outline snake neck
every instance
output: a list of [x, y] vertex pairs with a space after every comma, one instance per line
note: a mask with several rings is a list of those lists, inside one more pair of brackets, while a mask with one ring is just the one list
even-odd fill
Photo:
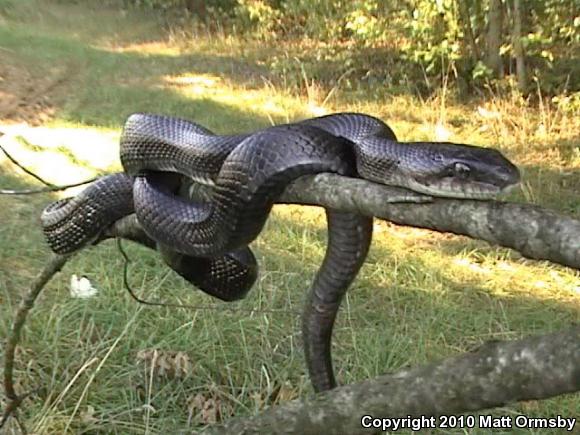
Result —
[[395, 132], [383, 121], [375, 117], [366, 114], [345, 112], [346, 113], [339, 113], [301, 121], [296, 124], [314, 126], [322, 129], [336, 136], [344, 138], [350, 141], [354, 144], [357, 144], [366, 138], [371, 137], [392, 140], [396, 140]]
[[378, 118], [359, 113], [341, 113], [303, 121], [298, 124], [315, 126], [352, 142], [356, 157], [357, 175], [368, 180], [387, 185], [407, 188], [417, 192], [434, 196], [470, 199], [487, 199], [507, 191], [520, 182], [520, 174], [517, 168], [497, 150], [456, 143], [408, 142], [399, 142], [390, 127]]

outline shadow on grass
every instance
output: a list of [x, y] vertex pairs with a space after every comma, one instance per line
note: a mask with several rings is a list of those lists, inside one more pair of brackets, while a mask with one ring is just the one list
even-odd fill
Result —
[[128, 52], [113, 52], [93, 47], [78, 39], [35, 34], [21, 29], [0, 28], [1, 46], [18, 53], [23, 58], [27, 59], [30, 71], [34, 76], [54, 75], [56, 80], [64, 79], [51, 101], [56, 107], [56, 118], [84, 124], [116, 128], [121, 127], [129, 114], [136, 112], [157, 112], [193, 119], [211, 128], [217, 127], [216, 119], [223, 120], [230, 130], [249, 130], [269, 125], [269, 120], [264, 116], [260, 116], [252, 110], [242, 110], [234, 106], [216, 103], [206, 96], [188, 98], [169, 88], [164, 81], [164, 77], [185, 74], [193, 76], [209, 75], [226, 78], [239, 86], [250, 86], [263, 69], [257, 65], [232, 57], [199, 53], [179, 55], [169, 55]]
[[[334, 336], [335, 365], [342, 383], [348, 383], [409, 366], [415, 366], [460, 352], [472, 350], [486, 341], [498, 339], [516, 339], [528, 335], [545, 333], [566, 328], [580, 320], [580, 303], [571, 303], [572, 294], [563, 299], [558, 295], [537, 295], [520, 291], [521, 283], [514, 279], [489, 287], [485, 276], [454, 277], [448, 270], [449, 262], [439, 262], [441, 266], [426, 262], [422, 256], [392, 250], [382, 234], [377, 234], [365, 265], [348, 293], [348, 303], [343, 303]], [[321, 225], [300, 223], [277, 215], [272, 220], [265, 235], [261, 255], [274, 265], [278, 263], [301, 279], [300, 292], [307, 289], [321, 261], [325, 245], [326, 230]], [[300, 248], [284, 240], [278, 240], [279, 232], [291, 234], [307, 234], [313, 255], [305, 260], [300, 258]], [[445, 240], [440, 247], [432, 247], [434, 256], [450, 257]], [[452, 243], [468, 245], [469, 241], [462, 238]]]
[[[389, 225], [385, 231], [374, 234], [372, 247], [366, 262], [371, 267], [385, 267], [386, 275], [383, 275], [397, 287], [397, 275], [402, 273], [409, 278], [415, 273], [423, 278], [434, 277], [441, 280], [441, 288], [452, 288], [456, 290], [470, 288], [476, 280], [485, 283], [485, 278], [469, 278], [467, 284], [445, 276], [447, 270], [443, 267], [439, 267], [425, 262], [419, 255], [415, 256], [404, 251], [396, 251], [389, 247], [389, 233], [398, 231], [399, 225]], [[326, 237], [327, 231], [324, 223], [318, 224], [298, 219], [296, 220], [274, 213], [268, 222], [265, 232], [261, 236], [265, 246], [261, 249], [268, 249], [268, 235], [277, 239], [285, 237], [289, 240], [307, 237], [312, 240], [311, 245], [319, 261], [307, 263], [295, 256], [301, 256], [304, 251], [299, 245], [286, 249], [283, 241], [278, 244], [278, 251], [271, 252], [270, 257], [280, 256], [284, 258], [283, 264], [293, 264], [296, 269], [304, 268], [313, 275], [320, 265], [326, 245]], [[450, 235], [428, 245], [436, 257], [450, 257], [474, 248], [481, 249], [484, 255], [488, 253], [497, 255], [498, 250], [508, 252], [518, 252], [505, 248], [491, 245], [485, 242], [463, 236]], [[366, 285], [371, 283], [370, 288], [374, 291], [377, 286], [377, 280], [373, 279], [374, 273], [369, 276], [363, 273], [360, 277]], [[566, 303], [561, 305], [564, 312], [574, 312], [580, 314], [577, 307], [571, 307]], [[489, 291], [474, 285], [476, 292], [486, 293], [492, 298], [496, 297]], [[537, 302], [542, 305], [547, 301], [543, 298], [539, 298]], [[429, 287], [421, 291], [430, 292]], [[389, 274], [390, 265], [394, 271]], [[557, 265], [568, 271], [573, 270]], [[533, 295], [528, 295], [524, 300], [529, 296], [534, 301]], [[411, 287], [416, 286], [411, 280]], [[287, 232], [291, 236], [284, 236]], [[509, 283], [514, 284], [517, 289], [517, 283]]]

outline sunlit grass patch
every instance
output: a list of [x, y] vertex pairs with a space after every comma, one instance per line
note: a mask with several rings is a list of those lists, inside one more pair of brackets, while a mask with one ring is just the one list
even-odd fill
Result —
[[[13, 124], [0, 127], [5, 134], [0, 140], [0, 142], [13, 157], [29, 170], [33, 171], [47, 181], [59, 185], [74, 183], [88, 179], [99, 173], [113, 172], [120, 170], [118, 139], [120, 132], [74, 126], [51, 125], [35, 127], [24, 124]], [[29, 175], [23, 173], [7, 160], [2, 153], [0, 160], [6, 169], [15, 174], [25, 182], [36, 183]], [[81, 186], [61, 193], [61, 195], [71, 195], [79, 192], [85, 186]]]
[[151, 41], [134, 43], [130, 43], [126, 45], [120, 45], [111, 40], [110, 42], [106, 44], [96, 45], [95, 48], [113, 52], [124, 53], [135, 53], [139, 55], [151, 55], [176, 57], [182, 54], [182, 50], [177, 46], [169, 44], [167, 41]]
[[229, 81], [214, 75], [202, 74], [184, 74], [177, 76], [167, 76], [163, 78], [163, 83], [159, 86], [173, 88], [181, 95], [194, 101], [198, 99], [209, 99], [215, 103], [240, 109], [248, 108], [258, 115], [268, 118], [272, 124], [283, 122], [288, 122], [294, 119], [309, 116], [308, 107], [299, 99], [288, 95], [284, 95], [269, 87], [265, 84], [258, 88], [252, 88], [236, 85]]

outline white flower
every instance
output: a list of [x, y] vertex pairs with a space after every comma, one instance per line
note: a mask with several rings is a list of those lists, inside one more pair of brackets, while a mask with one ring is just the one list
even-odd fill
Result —
[[76, 298], [89, 298], [94, 296], [99, 292], [96, 288], [92, 286], [91, 282], [87, 278], [83, 276], [79, 279], [76, 274], [71, 275], [70, 287], [70, 291], [71, 297]]

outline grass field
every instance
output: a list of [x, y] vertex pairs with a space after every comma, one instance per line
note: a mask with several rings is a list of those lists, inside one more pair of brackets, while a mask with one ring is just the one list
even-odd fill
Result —
[[[353, 94], [322, 88], [305, 77], [303, 88], [284, 88], [284, 77], [274, 76], [264, 66], [264, 58], [285, 49], [225, 35], [180, 35], [164, 31], [159, 18], [136, 12], [38, 0], [0, 1], [0, 130], [6, 133], [0, 141], [19, 160], [53, 183], [70, 182], [119, 169], [117, 139], [126, 116], [142, 110], [190, 118], [222, 134], [250, 130], [279, 122], [336, 111], [364, 111], [387, 120], [402, 140], [445, 139], [499, 148], [523, 169], [523, 187], [508, 199], [534, 203], [580, 218], [580, 114], [550, 105], [530, 107], [519, 96], [489, 97], [467, 104], [454, 103], [443, 90], [427, 100], [389, 93], [388, 89]], [[305, 370], [299, 332], [301, 303], [325, 250], [325, 223], [319, 209], [277, 205], [264, 233], [253, 245], [262, 268], [258, 283], [245, 300], [231, 305], [212, 301], [171, 273], [153, 253], [126, 243], [132, 262], [129, 277], [138, 293], [151, 299], [214, 306], [210, 309], [190, 310], [139, 306], [122, 287], [122, 259], [112, 242], [80, 252], [47, 287], [30, 316], [17, 357], [18, 391], [40, 388], [22, 406], [21, 419], [32, 433], [173, 433], [181, 429], [198, 429], [216, 419], [253, 413], [275, 403], [312, 394]], [[374, 241], [368, 260], [343, 305], [335, 331], [334, 358], [340, 383], [348, 383], [467, 351], [490, 339], [510, 339], [557, 330], [580, 320], [580, 275], [571, 269], [525, 259], [512, 251], [465, 238], [377, 222]], [[0, 336], [5, 337], [21, 295], [47, 260], [48, 251], [39, 228], [38, 213], [53, 197], [45, 196], [0, 198]], [[572, 395], [541, 402], [530, 402], [495, 410], [495, 415], [580, 416], [580, 396]], [[100, 291], [96, 297], [84, 300], [69, 297], [69, 281], [71, 274], [86, 275]], [[6, 160], [1, 160], [0, 186], [27, 187], [35, 183]], [[15, 423], [7, 431], [17, 433]]]

